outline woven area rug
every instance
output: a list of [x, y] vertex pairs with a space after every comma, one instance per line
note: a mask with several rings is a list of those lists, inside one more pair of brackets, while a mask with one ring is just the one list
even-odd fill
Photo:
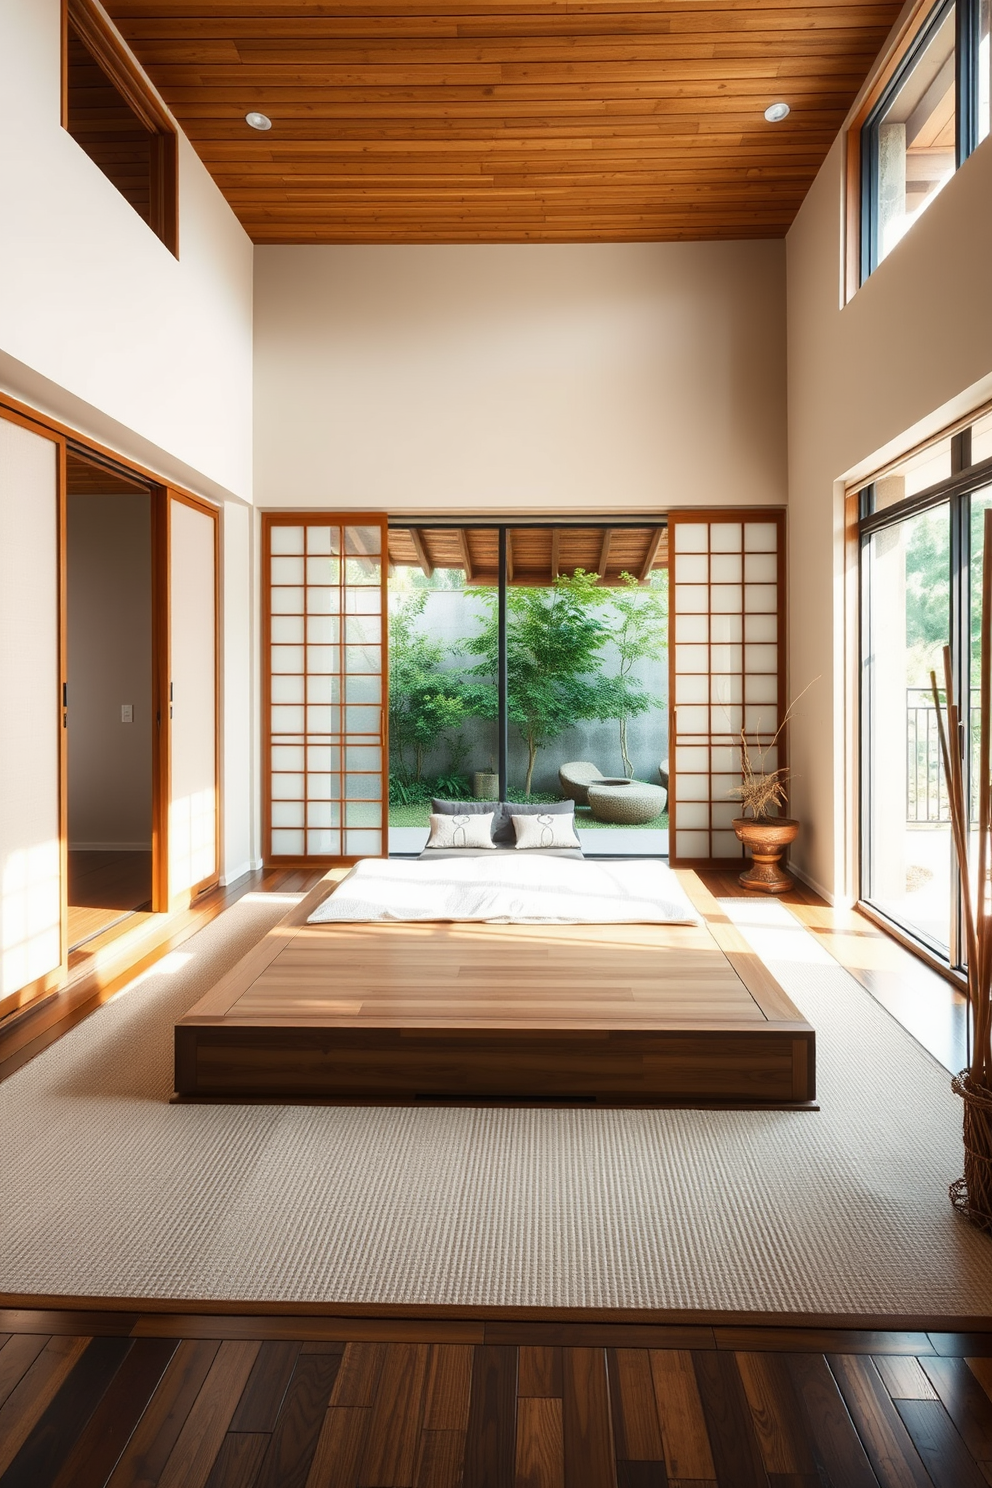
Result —
[[171, 1106], [173, 1024], [293, 902], [279, 896], [249, 895], [0, 1087], [0, 1292], [266, 1302], [550, 1307], [797, 1314], [836, 1319], [966, 1318], [992, 1314], [992, 1242], [952, 1213], [946, 1185], [961, 1172], [960, 1110], [944, 1070], [775, 902], [727, 900], [729, 912], [818, 1032], [819, 1113], [558, 1109]]

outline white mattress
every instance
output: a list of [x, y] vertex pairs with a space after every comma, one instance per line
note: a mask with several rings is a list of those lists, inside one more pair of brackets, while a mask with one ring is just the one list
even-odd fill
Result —
[[500, 923], [699, 923], [700, 919], [668, 865], [650, 860], [609, 861], [533, 859], [492, 854], [461, 861], [449, 859], [440, 862], [379, 859], [362, 860], [309, 917], [309, 923], [389, 921], [482, 921]]

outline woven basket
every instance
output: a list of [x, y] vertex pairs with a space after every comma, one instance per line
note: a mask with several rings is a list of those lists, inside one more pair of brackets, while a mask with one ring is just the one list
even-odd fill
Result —
[[949, 1195], [955, 1209], [981, 1230], [992, 1231], [992, 1092], [973, 1085], [967, 1069], [952, 1079], [952, 1089], [964, 1102], [963, 1132], [965, 1155], [965, 1175], [950, 1186]]

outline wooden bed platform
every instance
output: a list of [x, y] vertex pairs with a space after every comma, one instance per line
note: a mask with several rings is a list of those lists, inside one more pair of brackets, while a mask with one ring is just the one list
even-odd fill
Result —
[[177, 1099], [380, 1101], [502, 1100], [605, 1104], [698, 1104], [808, 1106], [815, 1101], [815, 1033], [693, 872], [678, 875], [707, 924], [699, 927], [636, 924], [540, 926], [470, 923], [304, 923], [341, 873], [335, 869], [175, 1026], [175, 1083]]

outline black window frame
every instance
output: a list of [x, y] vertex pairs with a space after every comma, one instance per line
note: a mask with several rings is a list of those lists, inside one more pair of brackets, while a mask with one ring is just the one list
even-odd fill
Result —
[[[604, 530], [642, 529], [646, 526], [669, 528], [668, 515], [612, 521], [600, 516], [587, 519], [576, 517], [563, 522], [553, 517], [487, 520], [480, 518], [459, 519], [457, 515], [410, 520], [401, 514], [389, 516], [388, 527], [401, 530], [410, 527], [422, 529], [459, 527], [467, 530], [478, 529], [497, 532], [498, 546], [497, 609], [497, 686], [498, 690], [497, 739], [497, 766], [499, 799], [508, 800], [509, 770], [509, 734], [508, 617], [507, 594], [515, 586], [509, 575], [507, 533], [526, 527], [574, 527]], [[668, 862], [670, 853], [638, 852], [637, 857]], [[608, 859], [618, 855], [607, 852], [586, 851], [586, 857]], [[389, 852], [387, 834], [387, 857], [404, 857], [408, 854]], [[667, 698], [666, 721], [670, 729], [670, 698]], [[669, 557], [669, 607], [671, 603], [671, 570]], [[669, 609], [669, 643], [671, 639], [671, 613]], [[666, 803], [666, 810], [670, 810], [670, 796]], [[671, 750], [672, 739], [669, 733], [668, 744]]]
[[[953, 679], [963, 718], [970, 719], [971, 701], [970, 605], [971, 583], [971, 496], [992, 486], [992, 457], [974, 466], [971, 462], [971, 426], [955, 432], [951, 444], [951, 477], [877, 512], [874, 505], [876, 478], [858, 490], [858, 784], [858, 900], [872, 915], [961, 979], [966, 975], [961, 898], [956, 865], [952, 864], [952, 895], [948, 949], [894, 918], [871, 898], [871, 772], [869, 768], [871, 740], [871, 698], [866, 659], [871, 647], [869, 608], [870, 603], [868, 557], [871, 536], [920, 513], [947, 504], [949, 508], [949, 586], [948, 629]], [[967, 788], [970, 792], [971, 748], [963, 751]]]
[[878, 129], [893, 99], [917, 64], [951, 7], [955, 4], [955, 170], [959, 169], [979, 143], [979, 76], [980, 0], [938, 0], [922, 20], [904, 54], [860, 129], [860, 284], [864, 283], [880, 262], [878, 255]]

